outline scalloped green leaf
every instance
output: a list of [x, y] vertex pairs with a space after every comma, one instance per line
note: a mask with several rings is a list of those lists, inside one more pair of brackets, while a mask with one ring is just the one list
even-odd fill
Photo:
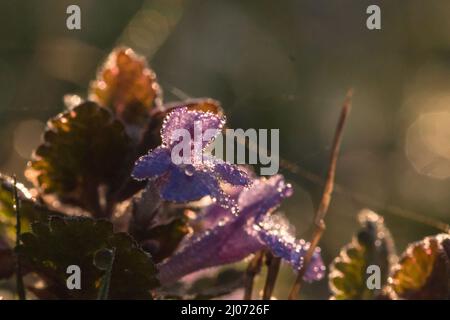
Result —
[[187, 221], [184, 215], [184, 208], [178, 208], [168, 203], [162, 202], [158, 189], [150, 182], [140, 195], [134, 197], [130, 205], [131, 217], [128, 230], [133, 237], [142, 245], [144, 249], [151, 253], [155, 263], [159, 263], [164, 259], [170, 256], [176, 249], [182, 240], [190, 231]]
[[182, 240], [189, 232], [189, 229], [185, 220], [181, 218], [175, 218], [163, 223], [156, 225], [141, 233], [140, 236], [142, 240], [142, 245], [147, 251], [151, 252], [154, 257], [156, 263], [160, 262], [171, 255], [175, 251]]
[[421, 241], [410, 244], [402, 255], [398, 263], [393, 268], [392, 274], [389, 279], [389, 291], [394, 299], [430, 300], [433, 299], [450, 299], [450, 235], [446, 234], [442, 234], [435, 236], [427, 237]]
[[[15, 237], [16, 215], [14, 208], [14, 182], [12, 177], [0, 174], [0, 231], [3, 236], [9, 245], [14, 245], [16, 236]], [[33, 197], [28, 189], [22, 183], [17, 183], [16, 185], [20, 202], [20, 208], [22, 231], [25, 232], [30, 230], [31, 222], [38, 221], [46, 221], [51, 215], [62, 216], [62, 213], [49, 209], [42, 203]]]
[[[105, 220], [96, 220], [84, 217], [69, 217], [65, 218], [51, 217], [48, 223], [39, 222], [32, 225], [32, 232], [22, 234], [22, 245], [18, 247], [18, 252], [21, 256], [25, 269], [29, 272], [34, 272], [40, 276], [45, 283], [44, 288], [30, 288], [39, 297], [44, 297], [48, 299], [96, 299], [105, 270], [97, 267], [94, 260], [95, 254], [104, 249], [115, 250], [115, 256], [109, 286], [109, 299], [151, 299], [152, 295], [150, 290], [156, 288], [159, 284], [156, 276], [157, 270], [150, 256], [140, 248], [134, 240], [126, 233], [114, 233], [112, 224]], [[68, 276], [66, 268], [71, 265], [78, 265], [81, 270], [81, 290], [68, 290], [66, 283]]]
[[[1, 236], [0, 241], [0, 279], [8, 278], [15, 272], [15, 255], [13, 251], [16, 239], [16, 213], [14, 207], [14, 179], [8, 176], [0, 174], [0, 232]], [[20, 202], [21, 228], [23, 232], [29, 231], [31, 226], [31, 222], [36, 221], [46, 221], [50, 215], [62, 216], [61, 213], [49, 209], [33, 197], [26, 187], [20, 183], [16, 183], [17, 192]]]
[[98, 217], [103, 217], [111, 214], [110, 210], [114, 201], [113, 193], [118, 190], [127, 177], [133, 162], [133, 151], [130, 139], [123, 126], [107, 109], [103, 108], [92, 102], [85, 102], [49, 120], [43, 139], [43, 143], [36, 150], [26, 172], [27, 176], [43, 194], [56, 196], [58, 200], [65, 204], [78, 206]]
[[352, 242], [343, 247], [330, 266], [329, 279], [329, 284], [332, 294], [332, 299], [347, 299], [356, 300], [377, 298], [381, 291], [376, 289], [369, 289], [367, 285], [367, 278], [371, 275], [367, 273], [367, 267], [371, 265], [376, 265], [380, 267], [382, 285], [387, 282], [390, 268], [395, 263], [396, 259], [394, 245], [389, 231], [384, 225], [383, 218], [375, 213], [365, 209], [358, 217], [361, 227], [360, 231], [353, 237]]

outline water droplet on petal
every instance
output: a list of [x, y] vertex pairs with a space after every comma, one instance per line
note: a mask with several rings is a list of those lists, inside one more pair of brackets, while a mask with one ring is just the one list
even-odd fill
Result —
[[225, 218], [221, 218], [218, 223], [218, 226], [223, 226], [227, 223], [229, 219]]
[[285, 181], [284, 180], [280, 180], [277, 185], [277, 192], [278, 192], [284, 197], [290, 197], [293, 193], [293, 188], [291, 184], [289, 183], [285, 183]]
[[289, 183], [287, 183], [283, 191], [283, 195], [286, 197], [288, 197], [292, 196], [293, 192], [293, 188], [291, 184]]
[[184, 173], [188, 176], [193, 176], [195, 170], [193, 166], [189, 165], [188, 167], [187, 165], [184, 171]]

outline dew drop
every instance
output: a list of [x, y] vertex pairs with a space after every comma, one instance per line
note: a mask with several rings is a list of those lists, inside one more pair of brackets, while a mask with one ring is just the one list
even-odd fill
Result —
[[228, 219], [227, 218], [223, 218], [219, 220], [218, 225], [219, 226], [223, 226], [227, 223]]
[[185, 175], [189, 176], [193, 176], [194, 172], [194, 167], [192, 166], [187, 166], [184, 171]]
[[290, 197], [293, 193], [293, 188], [291, 184], [289, 183], [285, 183], [285, 181], [283, 180], [279, 180], [276, 186], [277, 193], [278, 192], [284, 197]]
[[238, 207], [233, 205], [234, 206], [231, 206], [230, 210], [233, 215], [237, 215], [239, 212], [239, 211]]

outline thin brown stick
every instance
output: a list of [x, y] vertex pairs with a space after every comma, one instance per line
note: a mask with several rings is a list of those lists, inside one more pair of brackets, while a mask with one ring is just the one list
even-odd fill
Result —
[[259, 250], [261, 251], [256, 252], [253, 257], [249, 263], [245, 274], [244, 295], [243, 299], [246, 300], [250, 300], [252, 299], [254, 280], [255, 276], [260, 273], [262, 265], [262, 261], [264, 256], [264, 250]]
[[299, 271], [296, 279], [288, 297], [289, 300], [297, 299], [299, 294], [305, 272], [308, 268], [310, 262], [316, 248], [325, 230], [326, 226], [324, 220], [327, 213], [333, 192], [336, 167], [345, 124], [351, 108], [351, 103], [353, 92], [351, 88], [347, 93], [345, 101], [343, 105], [333, 141], [326, 181], [319, 206], [315, 216], [314, 222], [315, 228], [310, 245], [306, 254], [302, 268]]
[[271, 252], [267, 251], [266, 255], [268, 271], [265, 284], [264, 287], [262, 300], [270, 300], [272, 296], [275, 285], [279, 271], [280, 268], [281, 258], [274, 256]]

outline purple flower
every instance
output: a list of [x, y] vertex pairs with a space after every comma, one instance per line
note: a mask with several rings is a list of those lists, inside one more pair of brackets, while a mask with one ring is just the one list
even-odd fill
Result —
[[[240, 192], [235, 192], [234, 197], [238, 204], [240, 215], [234, 215], [229, 211], [215, 204], [207, 208], [204, 213], [199, 219], [206, 230], [189, 238], [175, 254], [159, 265], [159, 276], [162, 284], [169, 284], [186, 275], [205, 268], [236, 262], [261, 249], [268, 248], [275, 255], [288, 262], [297, 270], [302, 267], [304, 257], [308, 248], [309, 244], [302, 240], [296, 240], [292, 233], [288, 222], [279, 215], [273, 213], [284, 198], [289, 197], [292, 193], [292, 187], [284, 182], [283, 176], [277, 175], [268, 179], [262, 178], [255, 180], [250, 188], [240, 188]], [[305, 280], [310, 281], [323, 278], [325, 268], [320, 255], [320, 249], [316, 250], [305, 276]]]
[[237, 208], [233, 199], [223, 192], [220, 183], [225, 182], [232, 185], [245, 186], [249, 184], [250, 180], [245, 173], [235, 166], [206, 154], [205, 150], [220, 132], [225, 123], [225, 117], [214, 114], [210, 112], [205, 112], [189, 110], [185, 107], [179, 107], [170, 112], [164, 120], [161, 131], [162, 145], [151, 151], [136, 162], [132, 175], [136, 180], [152, 179], [158, 187], [162, 198], [169, 201], [180, 202], [185, 202], [197, 200], [205, 196], [211, 196], [220, 205], [227, 208]]

